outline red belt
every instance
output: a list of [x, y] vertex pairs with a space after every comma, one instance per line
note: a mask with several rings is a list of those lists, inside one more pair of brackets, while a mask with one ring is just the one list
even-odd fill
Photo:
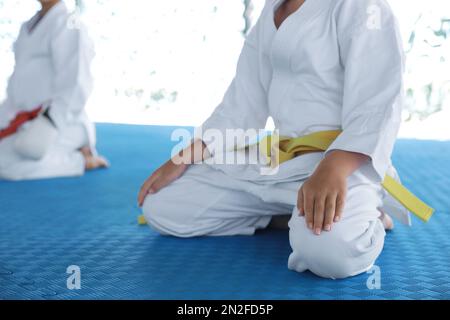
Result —
[[23, 124], [36, 118], [40, 113], [42, 109], [42, 105], [30, 111], [27, 111], [19, 112], [13, 120], [12, 120], [7, 128], [0, 130], [0, 139], [6, 138], [7, 137], [15, 133]]

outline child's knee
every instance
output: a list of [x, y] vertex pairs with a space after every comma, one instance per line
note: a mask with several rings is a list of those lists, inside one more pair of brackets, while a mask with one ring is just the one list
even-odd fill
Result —
[[318, 236], [306, 227], [304, 218], [298, 217], [293, 217], [290, 222], [290, 240], [292, 251], [288, 263], [288, 267], [293, 270], [300, 272], [308, 270], [319, 276], [326, 278], [337, 279], [353, 276], [366, 271], [372, 266], [382, 249], [384, 241], [384, 230], [380, 231], [378, 226], [374, 227], [378, 230], [360, 230], [360, 234], [355, 236], [348, 236], [350, 232], [346, 231], [353, 226], [338, 226], [337, 223], [330, 232], [323, 232]]
[[27, 159], [38, 161], [44, 158], [50, 148], [56, 142], [58, 135], [58, 131], [46, 117], [38, 117], [29, 123], [26, 129], [19, 130], [19, 132], [15, 134], [14, 148], [16, 153]]
[[191, 214], [192, 210], [190, 210], [177, 201], [174, 197], [170, 197], [170, 190], [164, 190], [151, 195], [147, 195], [142, 208], [145, 218], [149, 226], [154, 230], [164, 235], [169, 235], [179, 237], [189, 237], [193, 228], [193, 218]]
[[153, 229], [158, 232], [162, 234], [168, 234], [159, 226], [164, 226], [160, 218], [162, 211], [164, 207], [161, 202], [157, 194], [152, 195], [147, 195], [144, 201], [142, 208], [143, 214], [148, 225]]

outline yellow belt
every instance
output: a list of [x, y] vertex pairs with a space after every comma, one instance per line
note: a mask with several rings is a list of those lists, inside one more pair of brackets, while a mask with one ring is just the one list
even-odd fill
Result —
[[[343, 131], [337, 130], [330, 131], [322, 131], [295, 138], [287, 137], [278, 137], [277, 144], [273, 144], [272, 136], [266, 136], [259, 142], [262, 152], [267, 158], [268, 162], [275, 166], [302, 154], [313, 152], [321, 152], [326, 150], [339, 135]], [[421, 200], [401, 184], [387, 174], [382, 182], [384, 189], [388, 192], [407, 209], [425, 222], [430, 219], [434, 211], [434, 209]], [[272, 153], [275, 149], [275, 154]]]
[[[292, 159], [297, 156], [307, 153], [314, 152], [322, 152], [328, 149], [329, 147], [342, 131], [338, 130], [322, 131], [295, 138], [287, 137], [275, 137], [278, 139], [277, 144], [273, 144], [272, 136], [265, 136], [259, 143], [260, 148], [270, 164], [275, 166]], [[414, 214], [423, 221], [426, 222], [430, 219], [434, 211], [434, 209], [421, 200], [396, 180], [387, 174], [382, 182], [384, 189], [388, 192], [408, 210]], [[142, 215], [138, 217], [139, 224], [146, 224], [145, 219]]]

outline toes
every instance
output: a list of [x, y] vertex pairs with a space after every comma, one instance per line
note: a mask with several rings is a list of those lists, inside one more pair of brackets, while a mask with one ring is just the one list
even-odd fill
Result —
[[107, 159], [106, 161], [106, 159], [102, 157], [98, 157], [98, 159], [99, 167], [106, 168], [108, 168], [110, 165], [108, 161]]
[[386, 231], [393, 230], [394, 228], [394, 223], [392, 219], [389, 215], [384, 212], [380, 210], [381, 214], [380, 219], [383, 224], [384, 227]]
[[91, 156], [86, 158], [86, 170], [92, 170], [100, 168], [107, 168], [109, 167], [109, 163], [105, 158], [101, 157], [95, 157]]
[[391, 217], [390, 216], [385, 214], [385, 218], [383, 222], [384, 226], [386, 230], [390, 230], [394, 229], [394, 223]]

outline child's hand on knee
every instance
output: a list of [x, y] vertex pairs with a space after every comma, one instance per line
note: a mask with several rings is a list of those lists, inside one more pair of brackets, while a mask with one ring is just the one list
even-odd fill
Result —
[[338, 222], [342, 216], [345, 200], [347, 188], [347, 177], [368, 160], [369, 158], [362, 154], [337, 150], [330, 153], [319, 165], [316, 170], [306, 182], [302, 186], [299, 191], [297, 205], [300, 215], [305, 217], [307, 227], [312, 230], [316, 234], [320, 236], [321, 230], [330, 231], [333, 223]]
[[138, 202], [139, 206], [142, 206], [146, 196], [157, 192], [161, 189], [168, 185], [172, 182], [177, 179], [184, 173], [187, 168], [188, 164], [175, 164], [171, 159], [168, 161], [154, 172], [144, 183], [141, 188], [138, 197]]
[[320, 235], [321, 230], [330, 231], [333, 222], [338, 222], [342, 215], [346, 190], [346, 177], [335, 170], [322, 169], [316, 171], [302, 186], [299, 191], [297, 205], [301, 216], [305, 216], [307, 227], [312, 230], [315, 234]]
[[147, 195], [155, 193], [177, 179], [182, 176], [187, 169], [189, 165], [196, 162], [204, 159], [210, 156], [205, 144], [200, 140], [196, 140], [189, 146], [176, 155], [159, 168], [145, 181], [140, 190], [138, 196], [138, 202], [139, 206], [142, 206]]

